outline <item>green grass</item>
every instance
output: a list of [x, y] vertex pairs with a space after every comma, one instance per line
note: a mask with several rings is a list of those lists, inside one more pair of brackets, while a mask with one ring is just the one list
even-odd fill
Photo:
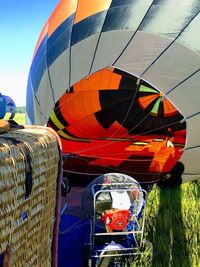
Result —
[[[21, 125], [25, 125], [25, 114], [23, 113], [16, 113], [14, 119], [17, 123]], [[10, 115], [8, 112], [5, 117], [4, 118], [4, 119], [8, 119]]]
[[196, 267], [200, 266], [200, 242], [199, 238], [200, 232], [200, 205], [199, 201], [200, 191], [200, 180], [197, 181], [183, 184], [177, 188], [167, 189], [161, 189], [157, 186], [154, 186], [152, 190], [148, 195], [147, 208], [145, 230], [145, 239], [150, 240], [153, 244], [153, 255], [146, 251], [143, 256], [130, 266], [138, 266], [167, 267], [171, 266], [178, 267]]

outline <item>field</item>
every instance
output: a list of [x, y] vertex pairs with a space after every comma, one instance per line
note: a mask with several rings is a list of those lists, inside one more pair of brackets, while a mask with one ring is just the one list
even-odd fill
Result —
[[[16, 113], [15, 117], [14, 118], [14, 119], [17, 123], [21, 125], [25, 125], [25, 114], [23, 113]], [[10, 115], [9, 112], [7, 115], [6, 113], [5, 119], [8, 119]]]
[[[153, 256], [149, 251], [145, 251], [145, 253], [130, 266], [135, 267], [135, 266], [158, 267], [200, 267], [200, 242], [199, 238], [200, 234], [200, 204], [199, 200], [200, 194], [200, 180], [197, 181], [183, 184], [175, 188], [167, 189], [161, 189], [155, 185], [148, 195], [146, 218], [145, 233], [144, 238], [151, 241], [153, 244]], [[23, 125], [25, 124], [25, 115], [23, 114], [17, 113], [15, 117], [15, 121]]]
[[145, 239], [150, 240], [153, 244], [153, 255], [147, 251], [144, 254], [138, 261], [131, 265], [132, 267], [139, 266], [145, 266], [166, 267], [170, 266], [179, 267], [196, 267], [200, 266], [200, 245], [199, 241], [200, 229], [200, 204], [199, 200], [200, 194], [200, 180], [197, 181], [183, 184], [175, 188], [167, 189], [161, 189], [157, 186], [153, 187], [148, 196], [145, 232]]

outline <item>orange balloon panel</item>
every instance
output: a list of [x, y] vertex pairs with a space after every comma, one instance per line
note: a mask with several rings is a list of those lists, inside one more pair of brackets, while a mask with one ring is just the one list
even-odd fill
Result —
[[62, 23], [74, 13], [75, 13], [77, 4], [77, 1], [73, 0], [75, 1], [60, 1], [55, 9], [51, 15], [49, 19], [49, 25], [48, 32], [48, 36], [51, 36], [53, 32], [57, 29], [60, 24]]
[[74, 23], [77, 23], [86, 18], [104, 10], [106, 10], [109, 8], [111, 1], [112, 0], [104, 0], [98, 1], [89, 0], [85, 1], [78, 1], [78, 3], [75, 20]]
[[[185, 125], [179, 122], [182, 117], [176, 110], [170, 117], [166, 117], [159, 113], [153, 116], [145, 110], [150, 103], [160, 96], [159, 93], [141, 97], [141, 93], [136, 78], [116, 69], [104, 69], [85, 78], [71, 87], [70, 92], [65, 93], [60, 99], [50, 117], [49, 125], [55, 129], [61, 137], [63, 148], [63, 152], [69, 156], [64, 165], [65, 169], [70, 172], [97, 174], [114, 171], [133, 175], [141, 181], [149, 181], [157, 179], [164, 173], [169, 171], [181, 156], [185, 142], [185, 138], [184, 134], [179, 132], [185, 130]], [[167, 139], [170, 139], [174, 146], [168, 146]], [[168, 110], [172, 110], [173, 105], [167, 104]], [[171, 125], [171, 132], [169, 133], [168, 126]], [[151, 92], [151, 86], [145, 83], [146, 88], [149, 86]]]
[[163, 102], [164, 108], [165, 116], [172, 116], [176, 114], [177, 112], [177, 111], [173, 104], [169, 103], [171, 102], [165, 98]]
[[139, 102], [140, 102], [142, 108], [144, 109], [148, 107], [152, 101], [153, 101], [158, 98], [158, 95], [154, 94], [152, 95], [150, 95], [139, 98]]

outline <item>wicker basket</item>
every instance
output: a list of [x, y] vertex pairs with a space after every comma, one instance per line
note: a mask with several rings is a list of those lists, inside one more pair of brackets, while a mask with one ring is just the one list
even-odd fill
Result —
[[4, 254], [4, 265], [7, 260], [9, 266], [16, 266], [26, 267], [30, 266], [45, 267], [51, 266], [52, 258], [52, 250], [53, 233], [55, 225], [56, 193], [59, 171], [60, 150], [57, 136], [49, 129], [45, 127], [25, 127], [25, 129], [11, 131], [0, 135], [0, 254]]

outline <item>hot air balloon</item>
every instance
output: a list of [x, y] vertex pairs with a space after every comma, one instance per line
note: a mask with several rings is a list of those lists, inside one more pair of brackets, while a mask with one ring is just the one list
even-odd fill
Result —
[[15, 103], [12, 98], [6, 95], [2, 95], [0, 92], [0, 118], [5, 118], [3, 117], [7, 114], [5, 113], [10, 113], [10, 115], [9, 119], [13, 119], [15, 115], [16, 111], [16, 107]]
[[36, 124], [46, 124], [55, 129], [61, 138], [63, 147], [63, 151], [67, 158], [64, 167], [67, 171], [84, 174], [81, 179], [86, 179], [86, 174], [101, 174], [111, 172], [118, 172], [130, 175], [142, 182], [149, 182], [158, 181], [164, 174], [169, 172], [178, 161], [184, 164], [183, 181], [197, 179], [200, 173], [198, 158], [200, 147], [199, 143], [200, 121], [199, 101], [200, 97], [199, 89], [200, 79], [200, 38], [198, 34], [200, 23], [200, 5], [198, 0], [184, 1], [142, 0], [138, 1], [122, 0], [99, 0], [93, 1], [61, 0], [57, 6], [43, 28], [35, 49], [29, 75], [27, 90], [27, 123]]
[[10, 96], [4, 95], [4, 98], [6, 102], [6, 112], [9, 113], [10, 113], [10, 118], [8, 119], [13, 119], [15, 115], [16, 111], [16, 106], [14, 101]]
[[0, 93], [0, 119], [3, 119], [6, 113], [6, 102], [3, 95]]

